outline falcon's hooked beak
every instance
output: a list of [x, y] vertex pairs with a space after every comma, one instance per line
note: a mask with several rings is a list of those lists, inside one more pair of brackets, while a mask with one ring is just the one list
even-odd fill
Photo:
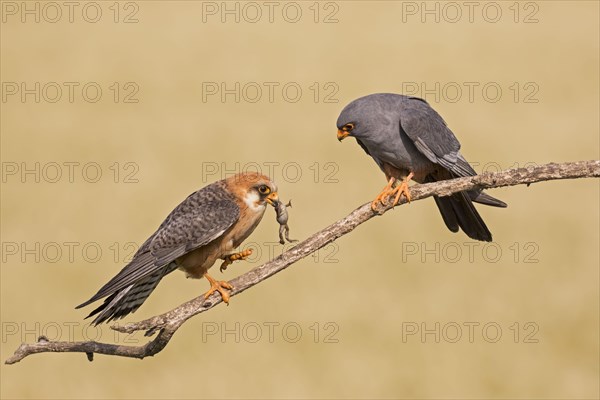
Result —
[[337, 134], [337, 138], [340, 142], [348, 136], [349, 136], [350, 132], [349, 131], [339, 130], [338, 130]]
[[276, 207], [279, 202], [278, 194], [277, 192], [273, 192], [267, 196], [265, 200], [265, 201], [271, 205], [271, 206]]

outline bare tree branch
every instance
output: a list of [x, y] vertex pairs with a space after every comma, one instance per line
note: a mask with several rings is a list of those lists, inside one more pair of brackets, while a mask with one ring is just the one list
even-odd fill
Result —
[[[37, 343], [29, 344], [23, 343], [5, 363], [13, 364], [32, 354], [47, 352], [77, 352], [86, 353], [91, 362], [94, 353], [137, 358], [142, 359], [156, 354], [164, 348], [181, 325], [190, 318], [214, 307], [222, 301], [220, 294], [216, 293], [206, 300], [201, 296], [191, 300], [168, 312], [139, 322], [110, 327], [122, 333], [132, 333], [138, 331], [146, 331], [146, 336], [150, 336], [158, 332], [156, 338], [142, 346], [126, 346], [101, 343], [93, 341], [81, 342], [52, 342], [43, 337], [39, 338]], [[487, 189], [561, 179], [570, 179], [600, 177], [600, 160], [587, 161], [557, 164], [553, 163], [534, 167], [516, 169], [420, 185], [411, 186], [412, 201], [423, 199], [434, 195], [447, 196], [460, 191], [475, 189]], [[355, 229], [359, 225], [374, 217], [388, 211], [391, 206], [381, 206], [376, 213], [372, 211], [369, 203], [361, 206], [344, 218], [323, 229], [274, 259], [230, 281], [234, 288], [230, 295], [234, 296], [270, 277]], [[406, 203], [403, 197], [399, 205]]]

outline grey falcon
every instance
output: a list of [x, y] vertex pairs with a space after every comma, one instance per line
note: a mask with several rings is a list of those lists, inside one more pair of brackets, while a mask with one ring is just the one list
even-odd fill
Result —
[[257, 173], [250, 172], [236, 175], [213, 183], [191, 194], [170, 213], [155, 232], [144, 243], [135, 254], [131, 262], [97, 292], [92, 298], [76, 307], [80, 308], [106, 297], [103, 303], [87, 316], [97, 315], [92, 324], [98, 324], [121, 318], [137, 310], [153, 291], [163, 277], [177, 269], [183, 270], [189, 277], [198, 279], [205, 276], [212, 288], [205, 294], [205, 299], [217, 290], [227, 304], [229, 297], [228, 289], [233, 289], [227, 282], [215, 280], [207, 274], [208, 269], [218, 260], [222, 258], [221, 271], [234, 261], [247, 258], [251, 253], [250, 249], [237, 253], [233, 252], [256, 228], [263, 217], [267, 203], [275, 207], [279, 204], [277, 187], [268, 177]]
[[[341, 112], [337, 121], [337, 137], [340, 141], [351, 135], [367, 154], [371, 156], [385, 175], [388, 183], [371, 204], [374, 211], [379, 201], [384, 205], [388, 196], [394, 196], [393, 205], [397, 204], [403, 193], [410, 202], [410, 193], [408, 184], [411, 179], [419, 183], [425, 183], [476, 175], [476, 173], [460, 152], [461, 145], [442, 117], [424, 100], [420, 98], [390, 93], [379, 93], [365, 96], [352, 101]], [[473, 202], [496, 207], [506, 207], [507, 204], [486, 194], [480, 190], [473, 190], [442, 197], [433, 197], [449, 230], [456, 232], [461, 229], [471, 238], [483, 241], [492, 241], [492, 235], [474, 206]]]

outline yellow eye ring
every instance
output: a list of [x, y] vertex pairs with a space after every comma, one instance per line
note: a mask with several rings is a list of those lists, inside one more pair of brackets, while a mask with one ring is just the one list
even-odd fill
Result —
[[353, 123], [347, 123], [349, 124], [345, 124], [342, 129], [344, 131], [348, 131], [348, 132], [353, 130], [355, 126], [354, 125]]
[[258, 189], [259, 193], [264, 194], [269, 194], [270, 192], [270, 191], [269, 187], [265, 185], [262, 185], [258, 187]]

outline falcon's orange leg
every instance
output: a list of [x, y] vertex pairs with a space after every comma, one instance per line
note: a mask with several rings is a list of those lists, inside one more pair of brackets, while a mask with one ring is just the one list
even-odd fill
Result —
[[411, 198], [410, 192], [408, 187], [408, 183], [412, 178], [414, 175], [411, 171], [409, 174], [403, 181], [400, 185], [395, 188], [394, 188], [393, 192], [397, 192], [393, 205], [394, 206], [398, 203], [400, 198], [403, 193], [410, 204]]
[[386, 199], [391, 196], [395, 196], [392, 206], [395, 206], [399, 201], [402, 194], [404, 194], [408, 202], [412, 201], [408, 185], [408, 183], [414, 175], [411, 171], [408, 176], [402, 181], [402, 183], [394, 188], [391, 188], [396, 180], [394, 177], [391, 177], [387, 185], [378, 196], [374, 200], [371, 205], [372, 210], [376, 211], [377, 201], [384, 205], [388, 205]]
[[208, 280], [211, 285], [211, 287], [208, 292], [204, 295], [204, 299], [206, 299], [216, 291], [220, 293], [222, 298], [225, 303], [229, 304], [229, 293], [226, 289], [230, 290], [234, 287], [225, 281], [218, 281], [211, 277], [207, 273], [203, 276]]
[[230, 254], [223, 257], [223, 262], [220, 267], [220, 271], [222, 272], [227, 269], [227, 266], [237, 260], [244, 260], [252, 254], [252, 249], [248, 249], [241, 252]]
[[383, 189], [379, 195], [374, 199], [371, 205], [372, 210], [376, 212], [377, 203], [379, 202], [384, 205], [387, 205], [386, 200], [393, 192], [393, 191], [392, 187], [397, 178], [391, 177], [388, 182], [388, 183]]

